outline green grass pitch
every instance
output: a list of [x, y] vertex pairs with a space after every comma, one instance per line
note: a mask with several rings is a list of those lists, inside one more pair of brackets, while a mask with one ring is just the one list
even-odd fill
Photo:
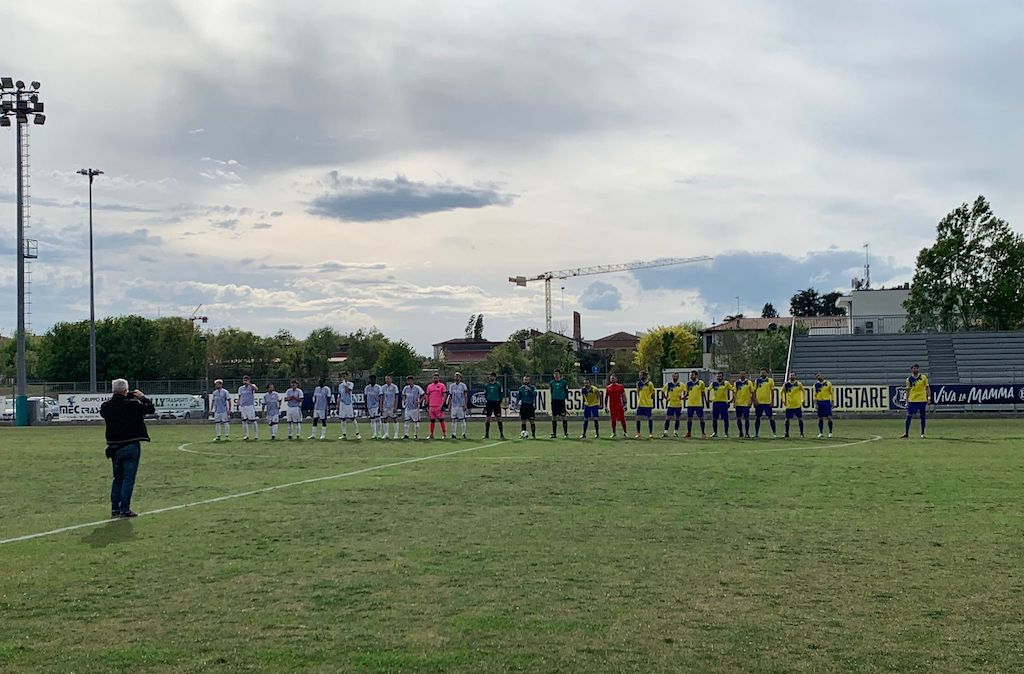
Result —
[[[0, 545], [0, 672], [80, 672], [1008, 672], [1024, 669], [1024, 420], [931, 420], [927, 440], [897, 441], [903, 420], [839, 421], [835, 440], [546, 440], [549, 423], [538, 424], [546, 439], [520, 442], [517, 422], [506, 425], [510, 441], [485, 447], [475, 423], [470, 441], [211, 442], [212, 426], [152, 426], [153, 443], [145, 445], [133, 509], [143, 513], [291, 483], [300, 484]], [[0, 428], [0, 540], [101, 520], [108, 514], [109, 464], [103, 457], [102, 428]]]

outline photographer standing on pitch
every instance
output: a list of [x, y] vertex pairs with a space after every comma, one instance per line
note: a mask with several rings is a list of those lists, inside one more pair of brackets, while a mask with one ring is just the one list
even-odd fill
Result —
[[113, 476], [111, 491], [111, 518], [128, 518], [138, 516], [130, 507], [141, 452], [140, 441], [150, 441], [144, 419], [146, 415], [155, 413], [155, 405], [139, 390], [129, 391], [126, 379], [114, 379], [112, 383], [112, 398], [101, 405], [100, 413], [106, 424], [106, 457], [112, 460]]

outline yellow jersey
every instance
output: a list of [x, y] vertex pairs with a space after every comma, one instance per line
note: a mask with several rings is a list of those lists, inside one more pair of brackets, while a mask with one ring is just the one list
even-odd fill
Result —
[[666, 407], [673, 409], [681, 409], [683, 405], [682, 395], [683, 397], [684, 385], [680, 382], [676, 382], [670, 381], [662, 388], [667, 398]]
[[926, 375], [922, 374], [917, 377], [911, 376], [906, 379], [907, 397], [908, 402], [917, 403], [927, 402], [928, 398], [929, 386], [928, 380]]
[[827, 380], [822, 381], [816, 381], [814, 385], [814, 401], [833, 401], [833, 384]]
[[638, 407], [643, 408], [653, 408], [654, 404], [655, 385], [649, 380], [643, 383], [637, 382], [638, 398]]
[[763, 379], [759, 377], [754, 383], [756, 394], [756, 404], [773, 404], [772, 398], [775, 387], [774, 378], [768, 377]]
[[734, 386], [735, 393], [734, 402], [737, 407], [749, 407], [752, 403], [754, 395], [754, 385], [752, 381], [745, 379], [737, 380]]
[[686, 384], [687, 395], [686, 398], [686, 405], [689, 407], [704, 407], [704, 394], [706, 387], [703, 381], [699, 380], [695, 381], [690, 380]]
[[788, 382], [784, 385], [783, 390], [784, 403], [786, 409], [798, 409], [803, 407], [805, 392], [805, 387], [799, 381], [795, 383]]
[[595, 386], [590, 386], [582, 389], [584, 405], [588, 407], [595, 407], [600, 405], [600, 396], [599, 391]]
[[727, 380], [720, 382], [716, 380], [711, 383], [711, 401], [717, 403], [728, 403], [730, 396], [729, 397], [730, 392], [735, 391], [734, 385]]

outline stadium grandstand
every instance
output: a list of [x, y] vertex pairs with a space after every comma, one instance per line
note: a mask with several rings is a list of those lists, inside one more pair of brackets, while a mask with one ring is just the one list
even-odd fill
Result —
[[1024, 380], [1024, 331], [851, 335], [798, 335], [794, 338], [790, 368], [804, 376], [822, 371], [836, 384], [878, 384], [899, 385], [904, 382], [909, 364], [917, 362], [933, 384], [980, 383], [1000, 383]]

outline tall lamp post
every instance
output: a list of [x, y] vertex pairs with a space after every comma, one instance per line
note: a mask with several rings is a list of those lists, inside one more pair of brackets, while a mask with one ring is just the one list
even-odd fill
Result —
[[41, 83], [33, 81], [29, 89], [22, 80], [15, 81], [10, 77], [0, 77], [0, 127], [10, 127], [14, 118], [17, 135], [16, 151], [17, 213], [17, 274], [17, 336], [15, 424], [19, 426], [29, 425], [29, 414], [27, 392], [26, 343], [25, 320], [26, 315], [25, 296], [26, 285], [25, 260], [37, 257], [37, 242], [25, 237], [27, 203], [25, 160], [27, 156], [27, 127], [30, 116], [35, 125], [45, 125], [44, 104], [39, 100], [38, 91]]
[[95, 315], [94, 270], [93, 225], [93, 210], [92, 187], [95, 176], [104, 174], [101, 170], [89, 168], [77, 171], [77, 173], [88, 177], [89, 181], [89, 266], [90, 288], [90, 343], [89, 347], [90, 361], [90, 393], [97, 393], [97, 369], [96, 346]]

